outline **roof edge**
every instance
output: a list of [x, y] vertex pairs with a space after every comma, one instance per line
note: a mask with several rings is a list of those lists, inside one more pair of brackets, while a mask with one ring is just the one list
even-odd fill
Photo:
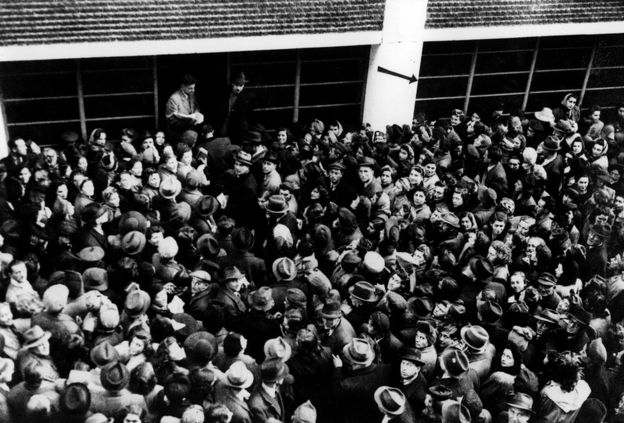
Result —
[[425, 28], [424, 35], [424, 41], [454, 41], [484, 39], [513, 38], [519, 38], [549, 36], [582, 35], [605, 34], [618, 33], [615, 24], [619, 26], [624, 25], [624, 21], [612, 21], [608, 22], [582, 23], [543, 24], [525, 25], [486, 26], [472, 27], [438, 28]]
[[380, 44], [382, 40], [382, 30], [377, 31], [359, 31], [334, 33], [273, 35], [269, 36], [237, 37], [229, 37], [187, 40], [164, 40], [76, 43], [44, 44], [20, 46], [8, 46], [0, 47], [0, 62], [86, 58], [109, 57], [146, 56], [181, 54], [212, 53], [242, 51], [253, 51], [347, 46]]

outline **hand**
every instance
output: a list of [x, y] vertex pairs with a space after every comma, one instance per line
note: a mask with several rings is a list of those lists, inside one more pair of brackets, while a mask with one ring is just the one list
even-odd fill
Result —
[[163, 287], [167, 292], [168, 294], [172, 294], [175, 292], [176, 288], [175, 284], [171, 283], [173, 282], [167, 282]]
[[343, 367], [343, 363], [341, 359], [338, 355], [332, 354], [332, 358], [334, 367], [337, 368], [341, 368]]

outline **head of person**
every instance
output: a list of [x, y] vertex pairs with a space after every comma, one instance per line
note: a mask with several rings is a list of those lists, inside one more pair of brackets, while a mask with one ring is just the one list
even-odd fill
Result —
[[231, 81], [231, 88], [232, 92], [236, 94], [240, 94], [243, 90], [247, 82], [245, 74], [243, 72], [239, 72]]
[[185, 74], [182, 78], [180, 87], [183, 92], [187, 95], [190, 95], [195, 93], [196, 83], [197, 82], [195, 77], [194, 76], [189, 74]]

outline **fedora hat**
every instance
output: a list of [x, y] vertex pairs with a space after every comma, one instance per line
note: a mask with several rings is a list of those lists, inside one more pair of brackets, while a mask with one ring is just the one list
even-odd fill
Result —
[[85, 416], [89, 411], [91, 403], [91, 394], [87, 386], [81, 383], [73, 383], [66, 386], [62, 392], [59, 399], [59, 408], [66, 414], [73, 416]]
[[244, 276], [236, 266], [229, 266], [224, 269], [224, 281], [235, 280], [237, 280], [243, 278]]
[[91, 349], [90, 356], [92, 362], [98, 367], [102, 367], [112, 362], [118, 361], [120, 358], [118, 351], [107, 341], [105, 341], [100, 343]]
[[159, 187], [159, 193], [162, 198], [170, 200], [173, 199], [179, 195], [182, 189], [181, 182], [176, 178], [174, 177], [164, 178]]
[[316, 423], [317, 419], [317, 413], [316, 409], [312, 403], [308, 400], [295, 409], [294, 413], [292, 417], [292, 423]]
[[102, 292], [108, 290], [108, 272], [104, 269], [97, 267], [92, 267], [85, 270], [82, 275], [84, 281], [85, 291], [96, 290]]
[[364, 302], [369, 303], [375, 303], [379, 300], [379, 296], [376, 294], [376, 290], [374, 286], [370, 283], [365, 281], [359, 281], [349, 288], [349, 293], [352, 297]]
[[404, 347], [401, 352], [400, 359], [409, 361], [419, 366], [425, 365], [425, 363], [422, 359], [422, 355], [421, 351], [416, 348]]
[[328, 165], [328, 170], [339, 170], [343, 172], [344, 172], [346, 168], [345, 168], [344, 164], [340, 161], [336, 161]]
[[486, 330], [482, 327], [477, 325], [471, 326], [466, 326], [462, 328], [460, 332], [460, 336], [466, 346], [473, 352], [479, 353], [484, 352], [489, 343], [489, 335]]
[[539, 314], [535, 315], [534, 318], [539, 321], [553, 325], [557, 325], [559, 323], [560, 319], [560, 315], [552, 309], [545, 308], [541, 310]]
[[218, 242], [214, 235], [208, 233], [202, 235], [197, 241], [197, 249], [201, 256], [205, 258], [216, 256], [220, 253], [220, 247]]
[[478, 307], [478, 311], [481, 318], [483, 322], [488, 323], [493, 323], [497, 321], [502, 317], [503, 313], [502, 308], [498, 302], [494, 301], [487, 301], [482, 303]]
[[121, 215], [118, 226], [119, 233], [123, 236], [127, 233], [135, 230], [144, 233], [147, 231], [148, 225], [147, 219], [140, 212], [134, 211], [129, 211]]
[[441, 362], [443, 369], [452, 377], [458, 377], [468, 370], [469, 366], [469, 362], [468, 358], [464, 352], [459, 350], [455, 348], [449, 348], [442, 353]]
[[247, 250], [251, 249], [254, 245], [255, 239], [254, 232], [247, 227], [243, 226], [244, 227], [238, 227], [233, 229], [231, 237], [232, 237], [232, 243], [234, 247], [240, 250]]
[[415, 316], [420, 319], [426, 319], [430, 317], [434, 307], [433, 303], [428, 298], [424, 297], [411, 297], [407, 302], [407, 309]]
[[293, 260], [287, 257], [282, 257], [274, 261], [272, 265], [272, 269], [273, 273], [277, 280], [286, 281], [291, 281], [296, 278], [297, 272], [296, 266]]
[[379, 274], [384, 270], [385, 266], [385, 262], [383, 258], [379, 253], [373, 251], [369, 251], [365, 253], [363, 261], [363, 266], [365, 270], [373, 274]]
[[251, 130], [253, 131], [248, 131], [243, 141], [243, 143], [256, 144], [261, 144], [262, 142], [262, 134], [258, 131], [257, 131]]
[[568, 317], [573, 319], [584, 326], [588, 326], [591, 320], [591, 314], [584, 309], [581, 305], [576, 304], [572, 304], [569, 309], [567, 315]]
[[128, 255], [133, 255], [140, 254], [143, 250], [146, 244], [146, 239], [145, 235], [141, 232], [137, 231], [131, 231], [124, 235], [121, 241], [121, 247], [124, 253]]
[[290, 358], [292, 354], [292, 349], [289, 343], [287, 342], [281, 336], [276, 338], [270, 339], [265, 342], [263, 349], [266, 359], [278, 359], [286, 363]]
[[236, 162], [247, 166], [251, 166], [252, 164], [252, 158], [251, 154], [241, 150], [242, 151], [239, 151], [235, 159]]
[[552, 151], [559, 151], [561, 148], [561, 141], [557, 138], [553, 136], [548, 136], [543, 142], [542, 148], [545, 150]]
[[555, 117], [553, 112], [551, 108], [545, 107], [540, 111], [536, 112], [535, 113], [535, 118], [543, 122], [554, 123], [555, 121]]
[[266, 211], [271, 214], [283, 214], [287, 212], [289, 208], [288, 204], [285, 199], [282, 195], [270, 195], [267, 206]]
[[35, 325], [28, 330], [23, 334], [24, 342], [21, 349], [29, 349], [34, 348], [42, 344], [46, 341], [51, 337], [51, 333], [42, 329], [39, 325]]
[[374, 399], [379, 410], [385, 415], [398, 416], [404, 412], [406, 407], [406, 398], [404, 393], [400, 389], [388, 386], [379, 386], [374, 393]]
[[375, 357], [375, 354], [369, 342], [362, 338], [354, 338], [352, 341], [344, 346], [342, 351], [344, 359], [348, 362], [355, 365], [368, 366], [372, 363]]
[[517, 392], [510, 401], [504, 403], [508, 406], [515, 408], [520, 410], [525, 411], [531, 414], [534, 414], [533, 407], [533, 400], [531, 396], [525, 393]]
[[125, 365], [118, 361], [114, 361], [102, 367], [100, 375], [100, 381], [102, 386], [109, 391], [119, 391], [123, 389], [128, 385], [130, 376], [129, 372]]
[[321, 312], [321, 316], [327, 318], [337, 318], [342, 316], [341, 308], [340, 307], [340, 303], [337, 301], [329, 301], [323, 305]]
[[286, 365], [284, 361], [278, 358], [268, 358], [260, 365], [260, 375], [263, 382], [274, 383], [285, 377], [289, 372], [288, 366]]
[[254, 378], [251, 372], [242, 361], [236, 361], [229, 367], [225, 374], [224, 384], [231, 387], [241, 389], [245, 389], [250, 387], [253, 383]]
[[96, 246], [90, 246], [86, 247], [79, 251], [78, 256], [80, 259], [86, 262], [97, 262], [103, 259], [105, 254], [104, 250], [100, 247]]
[[200, 198], [198, 205], [198, 209], [200, 216], [205, 217], [212, 216], [215, 212], [219, 210], [220, 206], [219, 202], [214, 196], [210, 195], [205, 195]]
[[267, 311], [271, 309], [274, 305], [274, 300], [272, 296], [272, 288], [265, 286], [263, 286], [250, 293], [251, 305], [254, 309], [263, 311]]
[[471, 423], [471, 415], [469, 409], [460, 401], [449, 401], [442, 404], [442, 421], [446, 423]]

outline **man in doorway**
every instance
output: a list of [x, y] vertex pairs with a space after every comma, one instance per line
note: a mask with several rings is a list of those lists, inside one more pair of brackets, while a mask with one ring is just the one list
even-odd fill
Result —
[[182, 77], [180, 88], [171, 95], [166, 106], [166, 115], [168, 131], [173, 138], [178, 141], [181, 134], [188, 130], [192, 130], [196, 131], [196, 127], [204, 122], [204, 116], [200, 112], [198, 103], [195, 94], [196, 80], [191, 74], [187, 74]]
[[244, 73], [240, 72], [234, 76], [230, 82], [228, 91], [226, 95], [221, 97], [220, 101], [217, 105], [217, 127], [220, 136], [227, 136], [231, 139], [232, 143], [240, 145], [253, 124], [253, 112], [255, 96], [251, 91], [244, 89], [248, 81]]

